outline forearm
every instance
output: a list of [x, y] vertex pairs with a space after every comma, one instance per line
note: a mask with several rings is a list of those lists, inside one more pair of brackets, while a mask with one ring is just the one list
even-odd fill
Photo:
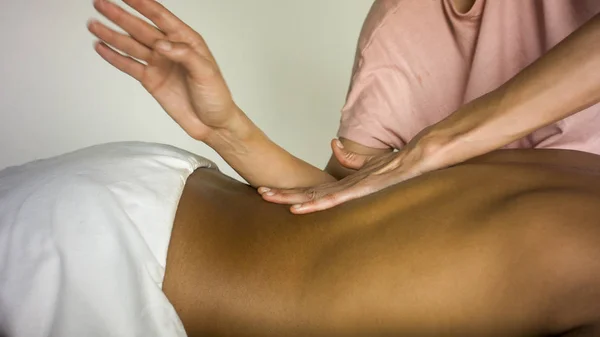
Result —
[[447, 162], [445, 165], [452, 165], [499, 148], [521, 138], [542, 127], [552, 124], [599, 102], [600, 98], [600, 15], [597, 15], [542, 57], [498, 89], [464, 106], [448, 118], [437, 124], [428, 131], [428, 138], [438, 139], [440, 152]]
[[263, 186], [277, 188], [286, 188], [305, 187], [317, 185], [336, 180], [332, 176], [320, 169], [292, 155], [269, 139], [243, 112], [239, 111], [235, 122], [229, 130], [220, 130], [215, 133], [205, 142], [212, 148], [239, 174], [251, 185], [255, 187]]

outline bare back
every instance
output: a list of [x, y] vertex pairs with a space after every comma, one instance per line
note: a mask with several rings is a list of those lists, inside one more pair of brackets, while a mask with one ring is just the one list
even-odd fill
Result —
[[455, 167], [431, 173], [329, 211], [303, 216], [291, 215], [285, 207], [264, 202], [253, 189], [211, 170], [199, 170], [189, 178], [180, 203], [170, 244], [164, 290], [176, 308], [190, 336], [293, 336], [484, 335], [547, 335], [583, 332], [594, 327], [600, 311], [600, 223], [600, 157], [577, 152], [546, 150], [498, 151]]

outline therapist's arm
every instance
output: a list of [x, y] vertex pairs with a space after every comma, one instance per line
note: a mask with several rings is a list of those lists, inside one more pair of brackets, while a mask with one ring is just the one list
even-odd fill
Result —
[[517, 140], [540, 128], [556, 122], [600, 102], [600, 14], [598, 14], [542, 57], [499, 88], [461, 108], [446, 119], [431, 128], [423, 138], [437, 145], [438, 150], [435, 156], [439, 167], [449, 166], [491, 151]]
[[270, 195], [262, 194], [266, 201], [294, 205], [291, 212], [303, 214], [330, 208], [353, 199], [359, 198], [431, 171], [454, 165], [474, 157], [487, 153], [519, 139], [540, 128], [558, 121], [600, 102], [600, 14], [594, 17], [547, 53], [498, 89], [462, 107], [446, 119], [424, 130], [396, 154], [377, 157], [362, 167], [354, 165], [360, 171], [336, 183], [311, 188], [282, 191], [274, 189]]
[[253, 187], [267, 186], [276, 188], [280, 186], [284, 188], [305, 187], [336, 181], [333, 176], [318, 168], [292, 155], [267, 137], [239, 108], [237, 113], [240, 117], [237, 122], [226, 128], [215, 130], [203, 141], [212, 148]]
[[124, 0], [124, 2], [156, 25], [154, 26], [124, 10], [114, 3], [104, 0], [94, 0], [94, 6], [99, 12], [122, 29], [127, 35], [114, 30], [100, 22], [94, 20], [89, 23], [89, 30], [101, 40], [94, 47], [100, 55], [114, 67], [139, 81], [177, 123], [193, 138], [206, 143], [219, 153], [237, 172], [253, 186], [267, 186], [277, 188], [285, 188], [309, 186], [335, 181], [331, 175], [290, 154], [267, 137], [234, 102], [216, 61], [202, 37], [159, 3], [153, 0]]
[[[247, 120], [239, 123], [244, 125], [235, 129], [239, 131], [224, 130], [215, 133], [205, 142], [214, 149], [242, 176], [255, 187], [266, 186], [276, 188], [310, 187], [325, 183], [332, 182], [343, 178], [357, 171], [344, 167], [337, 158], [347, 156], [346, 160], [352, 160], [354, 156], [359, 157], [365, 156], [369, 157], [389, 153], [392, 149], [383, 149], [371, 148], [343, 138], [339, 140], [343, 147], [342, 151], [336, 143], [335, 139], [331, 144], [333, 153], [324, 171], [313, 166], [295, 157], [272, 141], [255, 125], [249, 119], [243, 118]], [[244, 115], [240, 110], [240, 115]]]

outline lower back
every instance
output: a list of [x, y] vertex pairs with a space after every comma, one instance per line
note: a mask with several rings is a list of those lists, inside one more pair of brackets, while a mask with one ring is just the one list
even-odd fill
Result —
[[[191, 337], [193, 332], [219, 331], [218, 335], [233, 335], [251, 330], [263, 335], [291, 334], [290, 326], [310, 326], [320, 331], [356, 331], [375, 327], [394, 329], [419, 325], [435, 311], [457, 322], [465, 319], [476, 322], [472, 315], [478, 314], [482, 320], [497, 313], [481, 311], [464, 318], [459, 314], [481, 295], [486, 294], [493, 279], [503, 276], [490, 271], [488, 282], [479, 273], [497, 256], [511, 249], [507, 242], [497, 240], [501, 236], [522, 236], [524, 229], [563, 217], [566, 210], [578, 208], [579, 215], [588, 218], [600, 218], [594, 207], [578, 207], [598, 202], [600, 194], [600, 157], [582, 153], [545, 150], [541, 151], [500, 151], [458, 166], [424, 175], [378, 193], [324, 212], [303, 216], [291, 215], [285, 206], [264, 203], [253, 189], [209, 170], [196, 171], [189, 179], [180, 203], [169, 250], [164, 290], [179, 312]], [[461, 310], [448, 304], [462, 303]], [[560, 215], [555, 205], [563, 205]]]

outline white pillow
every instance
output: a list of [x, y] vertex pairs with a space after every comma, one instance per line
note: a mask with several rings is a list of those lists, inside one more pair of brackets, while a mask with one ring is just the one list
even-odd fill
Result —
[[188, 176], [199, 167], [217, 168], [212, 162], [174, 147], [156, 144], [129, 142], [96, 146], [60, 156], [6, 169], [0, 172], [0, 336], [46, 337], [139, 336], [149, 337], [185, 336], [185, 331], [173, 308], [161, 290], [166, 262], [166, 256], [177, 205]]

